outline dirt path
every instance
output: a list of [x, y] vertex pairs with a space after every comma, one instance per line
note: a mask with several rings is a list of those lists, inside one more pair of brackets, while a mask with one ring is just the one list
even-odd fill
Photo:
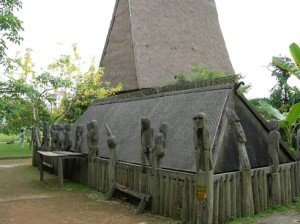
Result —
[[57, 186], [57, 177], [46, 174], [45, 177], [46, 183], [42, 184], [38, 181], [39, 175], [37, 168], [31, 167], [30, 160], [0, 160], [0, 224], [42, 224], [46, 223], [65, 224], [71, 224], [115, 223], [134, 224], [167, 223], [172, 221], [160, 216], [155, 216], [148, 213], [138, 216], [132, 215], [134, 208], [132, 205], [115, 201], [108, 202], [104, 200], [104, 196], [98, 192], [89, 190], [79, 185], [67, 184], [64, 191], [60, 191]]

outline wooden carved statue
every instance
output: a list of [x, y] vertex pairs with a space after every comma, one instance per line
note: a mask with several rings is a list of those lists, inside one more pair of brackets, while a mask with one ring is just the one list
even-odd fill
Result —
[[34, 149], [38, 149], [39, 146], [40, 148], [40, 142], [38, 132], [38, 128], [34, 126], [32, 129], [32, 140]]
[[56, 146], [57, 150], [61, 151], [62, 149], [63, 151], [63, 146], [65, 134], [64, 126], [60, 124], [58, 124], [57, 127], [58, 132], [57, 135], [57, 141]]
[[196, 163], [196, 172], [203, 171], [211, 171], [212, 169], [212, 158], [210, 149], [209, 134], [209, 133], [206, 127], [206, 114], [202, 113], [198, 113], [200, 114], [196, 114], [193, 118], [193, 125], [194, 131], [193, 129], [194, 137], [194, 144]]
[[110, 154], [108, 167], [109, 175], [109, 184], [116, 181], [117, 177], [117, 163], [116, 152], [117, 142], [115, 137], [112, 133], [108, 126], [105, 124], [106, 131], [107, 137], [107, 144], [109, 148], [109, 156]]
[[75, 142], [75, 151], [81, 153], [82, 153], [83, 149], [84, 145], [83, 147], [84, 133], [84, 125], [80, 124], [78, 124], [76, 128], [75, 139], [76, 137]]
[[164, 122], [162, 122], [159, 128], [159, 133], [155, 134], [154, 139], [154, 145], [152, 153], [152, 165], [155, 170], [158, 168], [161, 168], [161, 162], [163, 158], [165, 153], [165, 149], [167, 144], [167, 135], [169, 127], [168, 123]]
[[248, 156], [245, 144], [247, 140], [245, 135], [244, 130], [237, 115], [236, 114], [233, 110], [229, 109], [227, 112], [227, 118], [229, 123], [231, 127], [234, 132], [234, 137], [237, 142], [238, 146], [239, 160], [239, 169], [240, 171], [245, 170], [250, 170], [251, 168], [250, 162]]
[[88, 151], [89, 163], [94, 162], [94, 158], [98, 156], [99, 152], [99, 126], [98, 121], [94, 120], [93, 120], [87, 124], [87, 137]]
[[35, 166], [39, 164], [39, 160], [38, 153], [37, 153], [39, 149], [40, 145], [39, 137], [38, 132], [38, 128], [34, 126], [32, 129], [31, 138], [32, 138], [33, 154], [33, 158], [32, 163], [33, 161], [33, 166]]
[[50, 138], [51, 140], [50, 130], [48, 122], [44, 122], [43, 125], [43, 130], [42, 132], [43, 134], [41, 146], [42, 150], [47, 151], [45, 150], [49, 150], [50, 146]]
[[65, 125], [65, 133], [63, 145], [63, 150], [66, 151], [70, 151], [72, 147], [72, 142], [70, 138], [71, 125]]
[[268, 150], [270, 166], [271, 165], [273, 166], [272, 171], [273, 173], [277, 173], [279, 170], [279, 160], [278, 156], [279, 150], [280, 134], [278, 130], [279, 130], [278, 121], [274, 119], [268, 123], [268, 124], [270, 132], [268, 136], [267, 143], [268, 141]]
[[57, 125], [53, 124], [51, 127], [51, 150], [56, 150], [57, 148], [56, 143], [57, 145], [58, 137], [58, 129]]
[[144, 173], [145, 173], [146, 170], [145, 169], [146, 161], [149, 161], [148, 162], [151, 167], [150, 153], [152, 152], [153, 146], [153, 130], [150, 126], [150, 119], [148, 118], [142, 118], [141, 121], [141, 144], [142, 148], [141, 153], [141, 172]]

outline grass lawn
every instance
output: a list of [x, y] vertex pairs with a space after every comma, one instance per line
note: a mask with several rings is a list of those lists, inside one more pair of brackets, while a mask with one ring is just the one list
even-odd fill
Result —
[[7, 158], [14, 158], [31, 157], [32, 155], [32, 150], [29, 150], [29, 144], [27, 141], [24, 145], [24, 149], [20, 150], [19, 148], [19, 144], [20, 143], [16, 142], [13, 144], [1, 144], [0, 142], [0, 159]]
[[0, 134], [0, 141], [7, 140], [16, 140], [14, 141], [18, 140], [18, 137], [20, 136], [16, 135], [11, 135], [7, 136], [9, 135]]

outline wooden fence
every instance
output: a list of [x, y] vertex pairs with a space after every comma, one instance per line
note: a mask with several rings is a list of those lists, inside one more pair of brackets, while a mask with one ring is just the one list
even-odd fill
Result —
[[[235, 172], [214, 175], [213, 208], [213, 223], [224, 223], [231, 218], [237, 218], [258, 213], [265, 210], [270, 203], [274, 202], [274, 198], [279, 198], [276, 204], [285, 204], [294, 201], [300, 192], [300, 162], [294, 162], [280, 165], [278, 175], [279, 187], [277, 193], [273, 191], [273, 179], [272, 166], [249, 170], [248, 190], [249, 188], [251, 193], [247, 196], [245, 191], [243, 179], [243, 173], [239, 171]], [[196, 175], [192, 173], [181, 172], [162, 169], [158, 169], [157, 175], [155, 180], [158, 193], [153, 200], [151, 212], [157, 214], [192, 223], [197, 223], [197, 190], [195, 182]], [[87, 157], [78, 159], [66, 160], [64, 163], [64, 171], [65, 177], [77, 182], [85, 184], [104, 193], [109, 192], [108, 169], [108, 159], [96, 158], [94, 163], [88, 163]], [[118, 162], [117, 167], [117, 182], [133, 190], [147, 194], [153, 195], [151, 189], [151, 171], [148, 167], [146, 174], [141, 174], [139, 165], [131, 164], [123, 162]], [[56, 162], [52, 160], [47, 161], [56, 167]]]

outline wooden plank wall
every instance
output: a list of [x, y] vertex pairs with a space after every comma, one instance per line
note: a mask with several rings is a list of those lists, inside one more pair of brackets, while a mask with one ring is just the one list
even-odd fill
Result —
[[[156, 206], [157, 208], [155, 213], [164, 216], [180, 220], [184, 222], [196, 223], [197, 215], [196, 209], [197, 205], [195, 182], [195, 174], [161, 169], [158, 169], [158, 189], [159, 194]], [[223, 223], [227, 221], [232, 217], [242, 217], [243, 211], [243, 198], [242, 175], [239, 171], [235, 172], [214, 175], [214, 198], [213, 223]], [[106, 194], [109, 190], [108, 175], [108, 159], [96, 158], [95, 163], [89, 164], [87, 158], [81, 158], [64, 161], [64, 171], [65, 177], [81, 183], [86, 184]], [[251, 170], [251, 179], [253, 199], [252, 208], [255, 214], [264, 211], [270, 202], [272, 181], [271, 176], [272, 167], [265, 167]], [[151, 174], [150, 169], [147, 169], [146, 178], [141, 178], [140, 167], [139, 165], [118, 162], [117, 167], [117, 182], [136, 191], [141, 191], [146, 194], [151, 194]], [[280, 183], [281, 204], [285, 204], [293, 201], [300, 193], [300, 162], [292, 162], [294, 163], [282, 164], [279, 169]], [[141, 189], [140, 179], [145, 180], [146, 189]], [[52, 164], [56, 167], [55, 161], [46, 161]]]
[[[219, 174], [214, 176], [214, 223], [223, 223], [227, 221], [232, 217], [238, 218], [242, 217], [243, 199], [241, 176], [241, 172], [231, 172], [233, 173]], [[263, 167], [265, 168], [251, 169], [251, 176], [253, 199], [253, 205], [254, 215], [265, 210], [270, 202], [271, 192], [271, 167]], [[281, 204], [285, 204], [294, 201], [300, 192], [300, 163], [298, 162], [280, 165], [279, 173], [280, 177], [280, 184]]]

